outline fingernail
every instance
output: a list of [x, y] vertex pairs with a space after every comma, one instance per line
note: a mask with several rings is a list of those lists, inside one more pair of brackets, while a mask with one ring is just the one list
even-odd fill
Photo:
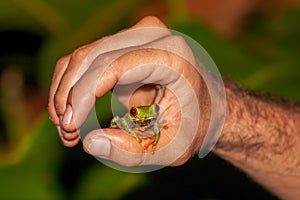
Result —
[[65, 112], [63, 118], [63, 122], [62, 120], [63, 124], [70, 124], [71, 122], [72, 117], [73, 113], [72, 112], [72, 108], [70, 104], [68, 104]]
[[89, 152], [90, 153], [95, 156], [97, 156], [105, 158], [109, 157], [111, 149], [111, 144], [110, 140], [102, 135], [98, 134], [96, 134], [89, 139], [87, 147]]

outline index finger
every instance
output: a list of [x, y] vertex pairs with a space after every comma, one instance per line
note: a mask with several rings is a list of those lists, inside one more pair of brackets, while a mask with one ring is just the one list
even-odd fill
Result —
[[[146, 84], [155, 84], [166, 85], [171, 82], [178, 79], [181, 74], [191, 77], [197, 76], [193, 69], [189, 67], [188, 68], [182, 67], [187, 65], [185, 58], [193, 62], [193, 55], [185, 43], [183, 39], [177, 36], [166, 36], [154, 42], [141, 46], [127, 48], [99, 55], [84, 75], [74, 86], [72, 90], [72, 96], [69, 97], [70, 100], [67, 111], [64, 116], [63, 123], [63, 128], [68, 131], [74, 131], [80, 128], [90, 111], [94, 105], [96, 98], [102, 96], [116, 85], [116, 83], [126, 85], [135, 83]], [[169, 48], [175, 48], [179, 45], [183, 48], [182, 52], [175, 53], [168, 50], [164, 50], [163, 45], [165, 45]], [[149, 31], [164, 32], [164, 30], [154, 28]], [[122, 34], [127, 36], [132, 33], [136, 34], [136, 30]], [[139, 31], [148, 31], [144, 29]], [[115, 41], [118, 39], [111, 38]]]
[[[56, 111], [57, 116], [63, 115], [66, 109], [66, 105], [69, 94], [71, 89], [74, 85], [84, 74], [89, 68], [92, 63], [98, 55], [132, 46], [142, 45], [143, 44], [148, 43], [162, 37], [166, 34], [171, 34], [168, 32], [161, 32], [157, 34], [154, 32], [149, 32], [144, 34], [140, 33], [131, 37], [127, 37], [121, 38], [119, 37], [118, 41], [114, 41], [110, 36], [105, 37], [92, 43], [79, 48], [72, 53], [69, 57], [69, 61], [67, 65], [61, 70], [62, 62], [58, 61], [54, 75], [54, 76], [59, 73], [62, 74], [59, 79], [54, 79], [52, 85], [57, 87], [52, 87], [53, 95], [51, 95], [50, 102], [51, 100], [50, 106], [54, 105], [56, 109], [50, 108]], [[165, 25], [159, 20], [155, 17], [146, 17], [132, 27], [127, 30], [123, 30], [122, 32], [143, 27], [156, 27], [165, 28]], [[55, 119], [57, 122], [57, 118], [52, 114]], [[110, 38], [109, 42], [104, 42], [108, 40]]]

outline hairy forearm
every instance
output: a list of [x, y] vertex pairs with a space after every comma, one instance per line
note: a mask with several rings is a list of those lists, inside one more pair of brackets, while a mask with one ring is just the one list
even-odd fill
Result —
[[296, 199], [300, 197], [300, 105], [295, 103], [251, 92], [228, 80], [224, 80], [227, 98], [227, 112], [226, 121], [220, 138], [214, 149], [214, 153], [236, 166], [240, 168], [273, 193], [284, 199]]

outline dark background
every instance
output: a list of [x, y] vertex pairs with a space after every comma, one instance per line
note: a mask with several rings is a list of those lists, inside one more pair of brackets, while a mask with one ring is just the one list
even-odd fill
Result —
[[[181, 32], [195, 39], [204, 47], [214, 60], [222, 75], [229, 77], [251, 89], [300, 101], [300, 60], [300, 25], [298, 21], [300, 14], [299, 2], [290, 0], [272, 0], [267, 2], [256, 0], [197, 1], [193, 0], [168, 1], [124, 0], [101, 1], [93, 0], [82, 1], [36, 0], [29, 2], [22, 0], [0, 1], [0, 132], [0, 199], [161, 199], [165, 198], [208, 199], [276, 199], [242, 172], [219, 158], [211, 154], [200, 160], [196, 155], [181, 167], [167, 167], [155, 172], [143, 174], [132, 174], [121, 172], [108, 168], [83, 151], [81, 144], [73, 148], [66, 148], [62, 146], [54, 126], [50, 122], [47, 113], [47, 94], [56, 60], [82, 45], [130, 26], [146, 15], [155, 15], [161, 18], [170, 28]], [[111, 119], [111, 112], [107, 111], [101, 114], [104, 125]], [[99, 100], [101, 107], [108, 108], [111, 101], [106, 97]]]

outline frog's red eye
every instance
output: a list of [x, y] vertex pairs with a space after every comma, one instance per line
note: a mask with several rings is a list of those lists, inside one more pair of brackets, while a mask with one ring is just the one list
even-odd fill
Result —
[[136, 108], [134, 107], [132, 107], [129, 112], [130, 114], [130, 116], [136, 117], [138, 114], [138, 112]]

